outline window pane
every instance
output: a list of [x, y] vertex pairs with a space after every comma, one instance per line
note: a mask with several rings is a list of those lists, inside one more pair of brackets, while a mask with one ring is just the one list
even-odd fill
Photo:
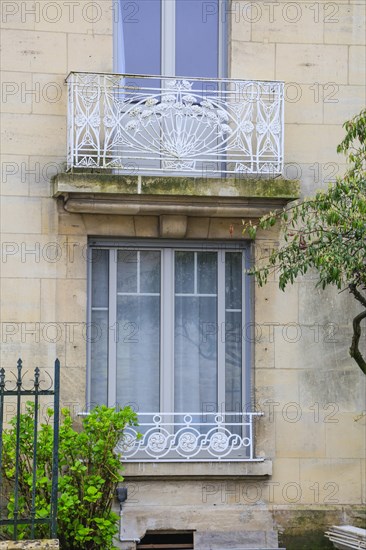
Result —
[[197, 255], [197, 263], [198, 285], [198, 294], [217, 294], [217, 252], [198, 252]]
[[135, 250], [126, 250], [122, 251], [118, 251], [117, 262], [118, 262], [117, 271], [117, 291], [119, 292], [132, 293], [137, 292], [137, 270], [138, 252]]
[[108, 377], [107, 373], [108, 365], [108, 311], [93, 311], [91, 318], [91, 325], [88, 329], [87, 337], [91, 348], [91, 381], [90, 396], [91, 400], [90, 407], [100, 404], [107, 404], [107, 385]]
[[242, 280], [243, 276], [242, 263], [242, 253], [234, 252], [226, 252], [225, 257], [225, 282], [226, 304], [226, 309], [241, 309], [242, 295]]
[[[93, 403], [107, 403], [108, 381], [108, 337], [110, 345], [116, 346], [117, 361], [115, 378], [117, 401], [120, 406], [130, 403], [137, 412], [160, 412], [160, 376], [161, 370], [174, 378], [174, 395], [166, 399], [177, 414], [212, 410], [217, 407], [218, 398], [225, 403], [226, 412], [241, 410], [243, 401], [242, 386], [243, 379], [242, 366], [243, 353], [242, 298], [244, 285], [243, 281], [242, 252], [226, 250], [219, 258], [217, 250], [194, 251], [183, 249], [158, 250], [148, 247], [139, 250], [123, 249], [117, 250], [117, 295], [108, 297], [109, 289], [109, 250], [93, 249], [91, 262], [92, 326], [89, 336], [91, 359], [91, 379], [90, 398]], [[174, 364], [161, 364], [160, 340], [169, 347], [164, 357], [169, 357], [170, 349], [174, 354]], [[174, 293], [169, 285], [161, 289], [162, 265], [166, 271], [162, 279], [172, 277], [172, 254], [174, 254]], [[111, 321], [108, 309], [109, 299], [116, 300], [117, 317]], [[167, 312], [166, 333], [161, 334], [161, 302]], [[235, 433], [241, 433], [234, 426], [238, 419], [235, 415], [225, 418]], [[225, 382], [225, 388], [218, 389], [218, 373]], [[220, 287], [226, 295], [218, 301], [217, 293]], [[224, 326], [217, 330], [218, 317]], [[174, 322], [170, 323], [170, 312], [174, 315]], [[210, 428], [200, 427], [202, 434]], [[225, 263], [218, 265], [222, 258]]]
[[[129, 0], [120, 0], [120, 17], [122, 24], [119, 25], [119, 31], [122, 35], [122, 40], [120, 40], [120, 48], [123, 48], [123, 52], [118, 55], [118, 64], [122, 69], [124, 63], [124, 71], [128, 74], [138, 74], [157, 75], [161, 74], [161, 0], [135, 0], [132, 2]], [[135, 80], [130, 84], [137, 85], [141, 83]]]
[[133, 403], [136, 411], [145, 412], [152, 412], [159, 411], [160, 359], [160, 296], [143, 296], [118, 296], [117, 305], [118, 338], [117, 349], [117, 401], [121, 407], [127, 403]]
[[92, 252], [92, 262], [91, 266], [92, 272], [92, 307], [108, 307], [108, 290], [109, 268], [109, 250], [93, 249]]
[[[176, 75], [181, 76], [206, 77], [218, 78], [218, 54], [219, 0], [213, 0], [209, 2], [206, 0], [176, 0]], [[189, 28], [189, 35], [186, 33]]]
[[227, 412], [234, 411], [240, 411], [242, 407], [242, 282], [243, 278], [242, 265], [242, 252], [226, 252], [225, 255], [225, 365], [225, 407]]
[[174, 377], [175, 385], [175, 412], [198, 412], [206, 409], [205, 404], [217, 402], [217, 331], [208, 329], [217, 324], [217, 302], [215, 297], [175, 297], [175, 344], [174, 363], [175, 373]]
[[179, 294], [186, 293], [194, 293], [194, 252], [186, 251], [175, 251], [175, 292]]
[[160, 293], [160, 251], [140, 251], [140, 293]]
[[240, 411], [242, 407], [242, 333], [241, 312], [226, 312], [225, 321], [225, 407], [227, 412]]

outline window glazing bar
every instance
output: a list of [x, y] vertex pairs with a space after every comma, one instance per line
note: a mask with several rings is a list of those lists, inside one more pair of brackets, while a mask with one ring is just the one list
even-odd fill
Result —
[[221, 250], [218, 252], [218, 256], [217, 267], [218, 265], [217, 275], [218, 279], [217, 284], [217, 321], [218, 325], [217, 344], [218, 347], [217, 352], [218, 374], [217, 378], [218, 388], [218, 405], [217, 410], [225, 412], [225, 334], [225, 255], [225, 251]]
[[108, 406], [115, 406], [117, 393], [116, 383], [117, 379], [117, 344], [112, 327], [117, 327], [117, 250], [110, 250], [109, 257], [109, 295], [108, 342]]
[[174, 316], [174, 249], [163, 249], [161, 252], [161, 341], [160, 345], [161, 353], [160, 382], [160, 410], [164, 412], [174, 411], [174, 329], [175, 325]]
[[241, 337], [242, 347], [241, 354], [242, 363], [241, 361], [242, 383], [242, 407], [249, 404], [248, 397], [249, 399], [248, 390], [250, 387], [250, 364], [249, 357], [247, 357], [249, 350], [247, 347], [247, 340], [245, 332], [249, 317], [248, 316], [250, 304], [248, 303], [248, 292], [249, 286], [248, 281], [249, 275], [245, 274], [245, 270], [250, 266], [246, 265], [247, 262], [247, 250], [242, 253], [242, 316], [242, 326]]
[[162, 57], [161, 62], [162, 72], [163, 76], [175, 76], [175, 1], [167, 0], [162, 0], [162, 34], [161, 55]]

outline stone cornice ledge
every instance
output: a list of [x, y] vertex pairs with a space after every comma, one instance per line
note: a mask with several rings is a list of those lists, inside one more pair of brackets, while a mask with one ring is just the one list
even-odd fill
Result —
[[220, 179], [173, 177], [124, 176], [109, 174], [95, 174], [61, 173], [53, 179], [54, 197], [63, 197], [65, 210], [72, 213], [131, 215], [155, 215], [168, 214], [192, 216], [238, 217], [253, 216], [260, 216], [272, 209], [280, 207], [299, 197], [299, 185], [297, 181], [287, 180], [280, 178], [275, 179], [233, 178]]
[[147, 462], [149, 463], [139, 462], [123, 463], [123, 476], [126, 480], [153, 479], [173, 479], [212, 478], [221, 479], [232, 478], [255, 477], [260, 478], [272, 475], [272, 462], [269, 458], [263, 461], [257, 462], [179, 462]]

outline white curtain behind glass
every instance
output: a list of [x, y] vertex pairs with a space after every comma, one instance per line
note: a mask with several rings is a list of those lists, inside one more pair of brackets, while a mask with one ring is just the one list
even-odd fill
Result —
[[174, 338], [175, 346], [174, 361], [175, 412], [199, 412], [206, 409], [207, 403], [217, 403], [217, 331], [211, 329], [212, 325], [216, 326], [217, 322], [217, 252], [203, 252], [175, 251], [175, 333]]
[[160, 251], [118, 251], [117, 278], [117, 319], [120, 337], [117, 343], [117, 402], [121, 405], [134, 402], [136, 410], [140, 412], [159, 412], [160, 354]]
[[90, 407], [100, 404], [107, 404], [107, 391], [108, 349], [108, 308], [109, 250], [93, 249], [91, 256], [91, 267], [92, 271], [91, 284], [92, 303], [91, 314], [91, 323], [89, 324], [87, 336], [90, 343], [91, 362], [90, 391]]

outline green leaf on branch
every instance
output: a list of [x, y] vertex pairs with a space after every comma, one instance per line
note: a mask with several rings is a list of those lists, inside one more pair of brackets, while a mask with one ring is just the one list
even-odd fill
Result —
[[[290, 204], [282, 210], [265, 215], [256, 224], [266, 231], [278, 221], [282, 221], [282, 233], [285, 244], [274, 251], [266, 265], [262, 261], [248, 272], [253, 275], [260, 286], [266, 284], [270, 273], [278, 275], [280, 289], [284, 291], [288, 284], [293, 284], [299, 275], [304, 275], [310, 269], [316, 269], [318, 276], [317, 285], [324, 289], [329, 285], [333, 285], [340, 289], [347, 288], [364, 308], [366, 317], [366, 135], [366, 108], [360, 114], [343, 124], [347, 134], [336, 150], [347, 155], [348, 171], [325, 191], [317, 192], [314, 197]], [[354, 332], [350, 353], [361, 369], [366, 374], [365, 350], [361, 351], [358, 347], [360, 339], [360, 319], [356, 317], [353, 324]], [[257, 235], [250, 220], [243, 225], [252, 239]]]

